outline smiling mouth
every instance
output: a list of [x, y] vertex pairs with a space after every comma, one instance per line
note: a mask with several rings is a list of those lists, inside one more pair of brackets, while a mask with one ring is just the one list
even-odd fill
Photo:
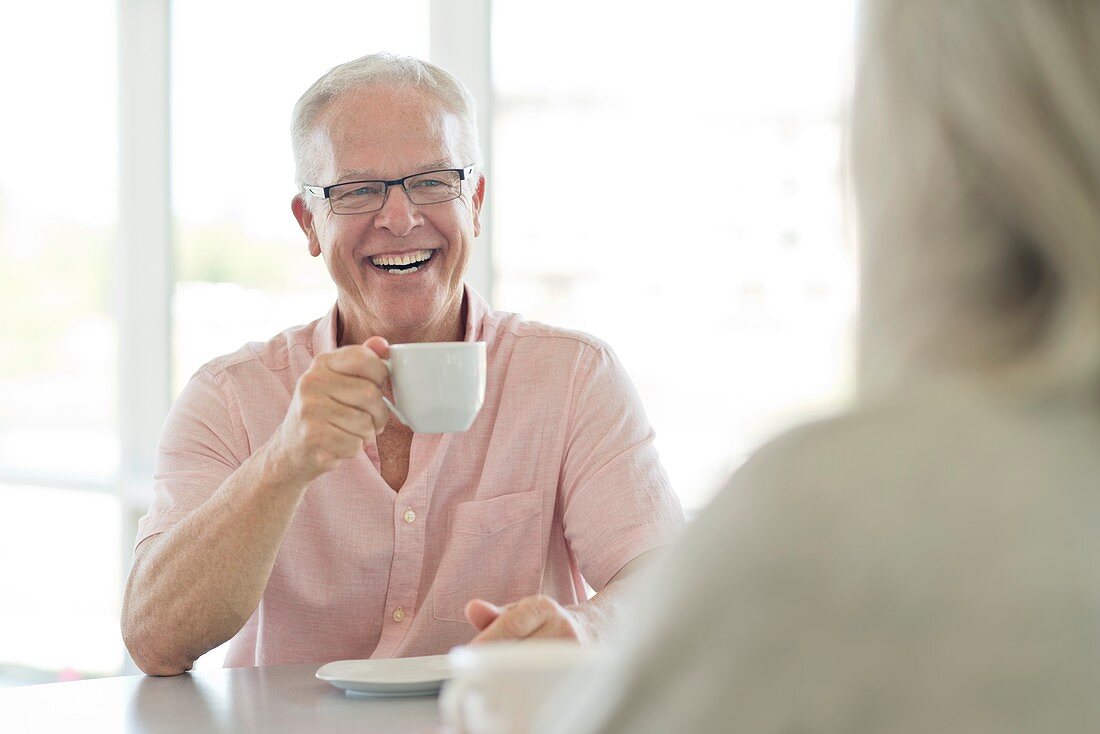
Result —
[[399, 255], [384, 255], [368, 257], [367, 259], [375, 268], [396, 274], [407, 274], [416, 272], [427, 265], [439, 250], [433, 249], [426, 249]]

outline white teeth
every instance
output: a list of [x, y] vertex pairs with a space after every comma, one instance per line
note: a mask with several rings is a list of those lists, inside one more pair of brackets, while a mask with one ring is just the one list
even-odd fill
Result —
[[431, 256], [432, 250], [421, 250], [415, 252], [394, 256], [377, 256], [369, 258], [374, 265], [396, 266], [404, 266], [422, 262], [428, 260]]

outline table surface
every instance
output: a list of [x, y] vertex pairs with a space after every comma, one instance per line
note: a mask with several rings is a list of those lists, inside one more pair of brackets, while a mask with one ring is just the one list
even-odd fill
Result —
[[128, 676], [0, 689], [0, 733], [9, 734], [60, 732], [166, 733], [237, 732], [293, 733], [354, 732], [358, 734], [442, 734], [435, 696], [400, 698], [354, 698], [314, 677], [318, 664], [212, 670], [166, 678]]

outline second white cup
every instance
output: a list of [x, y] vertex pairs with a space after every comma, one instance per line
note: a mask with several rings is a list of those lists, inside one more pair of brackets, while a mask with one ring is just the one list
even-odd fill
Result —
[[457, 734], [529, 734], [533, 729], [540, 710], [553, 703], [558, 692], [571, 674], [593, 671], [609, 663], [607, 651], [585, 648], [574, 642], [555, 639], [537, 639], [517, 642], [498, 642], [454, 648], [447, 657], [452, 676], [443, 686], [439, 701], [441, 720]]

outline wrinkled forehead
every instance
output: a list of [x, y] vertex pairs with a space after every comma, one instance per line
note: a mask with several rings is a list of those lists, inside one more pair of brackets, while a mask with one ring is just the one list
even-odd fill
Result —
[[392, 179], [430, 168], [464, 166], [469, 162], [458, 160], [462, 126], [456, 115], [446, 109], [436, 97], [414, 87], [379, 87], [375, 86], [349, 91], [332, 101], [319, 116], [313, 132], [313, 144], [322, 183], [369, 178]]

